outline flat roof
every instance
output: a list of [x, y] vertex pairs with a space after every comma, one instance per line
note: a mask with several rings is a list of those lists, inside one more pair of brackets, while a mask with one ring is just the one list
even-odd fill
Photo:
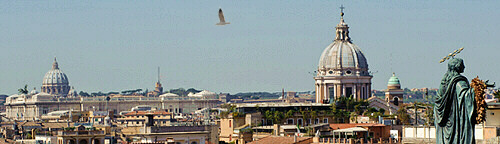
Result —
[[289, 107], [306, 106], [330, 106], [330, 104], [312, 103], [286, 103], [282, 102], [284, 103], [240, 103], [234, 104], [235, 106], [239, 108], [246, 107], [256, 107], [258, 104], [258, 107]]

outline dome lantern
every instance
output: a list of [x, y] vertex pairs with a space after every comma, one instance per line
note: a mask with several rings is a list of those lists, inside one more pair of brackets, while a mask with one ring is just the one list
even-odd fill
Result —
[[58, 64], [56, 58], [57, 57], [54, 57], [54, 61], [52, 67], [53, 71], [55, 69], [59, 69]]

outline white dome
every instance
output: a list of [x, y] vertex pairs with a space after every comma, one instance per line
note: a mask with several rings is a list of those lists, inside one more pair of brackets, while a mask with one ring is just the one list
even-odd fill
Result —
[[43, 80], [42, 84], [45, 85], [50, 85], [61, 84], [65, 85], [69, 84], [69, 82], [67, 76], [59, 69], [57, 61], [54, 61], [52, 68], [52, 69], [47, 72], [44, 77]]
[[160, 97], [178, 97], [179, 95], [172, 93], [166, 93], [159, 96]]
[[43, 84], [69, 84], [67, 77], [61, 70], [57, 69], [53, 69], [51, 70], [45, 74], [43, 81]]
[[[349, 27], [344, 21], [342, 16], [340, 23], [336, 26], [336, 36], [334, 41], [330, 45], [325, 48], [319, 60], [318, 69], [318, 76], [340, 76], [344, 75], [363, 76], [369, 76], [368, 69], [368, 65], [367, 60], [364, 55], [360, 48], [351, 42], [351, 38], [349, 36]], [[343, 16], [343, 12], [341, 15]]]
[[204, 90], [200, 92], [195, 94], [189, 95], [188, 93], [188, 96], [196, 97], [211, 98], [215, 98], [217, 94], [216, 93], [205, 90]]
[[347, 68], [360, 69], [367, 69], [368, 65], [365, 57], [361, 49], [354, 44], [348, 41], [335, 41], [329, 45], [323, 52], [320, 58], [319, 63], [319, 67], [321, 68], [332, 69], [343, 69]]
[[56, 59], [54, 59], [54, 62], [52, 66], [52, 69], [48, 71], [45, 75], [43, 79], [41, 91], [44, 92], [58, 96], [67, 96], [67, 94], [71, 92], [70, 91], [69, 82], [67, 77], [59, 68]]

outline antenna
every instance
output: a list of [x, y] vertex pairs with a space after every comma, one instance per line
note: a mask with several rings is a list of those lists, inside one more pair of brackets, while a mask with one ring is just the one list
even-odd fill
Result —
[[158, 67], [158, 84], [160, 81], [160, 67]]
[[393, 56], [391, 51], [390, 56], [390, 68], [391, 72], [395, 72], [393, 70]]

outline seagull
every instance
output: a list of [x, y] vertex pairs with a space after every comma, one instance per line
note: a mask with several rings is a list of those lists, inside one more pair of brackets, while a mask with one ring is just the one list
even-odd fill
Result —
[[223, 26], [221, 25], [231, 24], [229, 22], [225, 22], [224, 16], [221, 8], [220, 8], [218, 13], [220, 21], [220, 22], [215, 25], [220, 25]]

